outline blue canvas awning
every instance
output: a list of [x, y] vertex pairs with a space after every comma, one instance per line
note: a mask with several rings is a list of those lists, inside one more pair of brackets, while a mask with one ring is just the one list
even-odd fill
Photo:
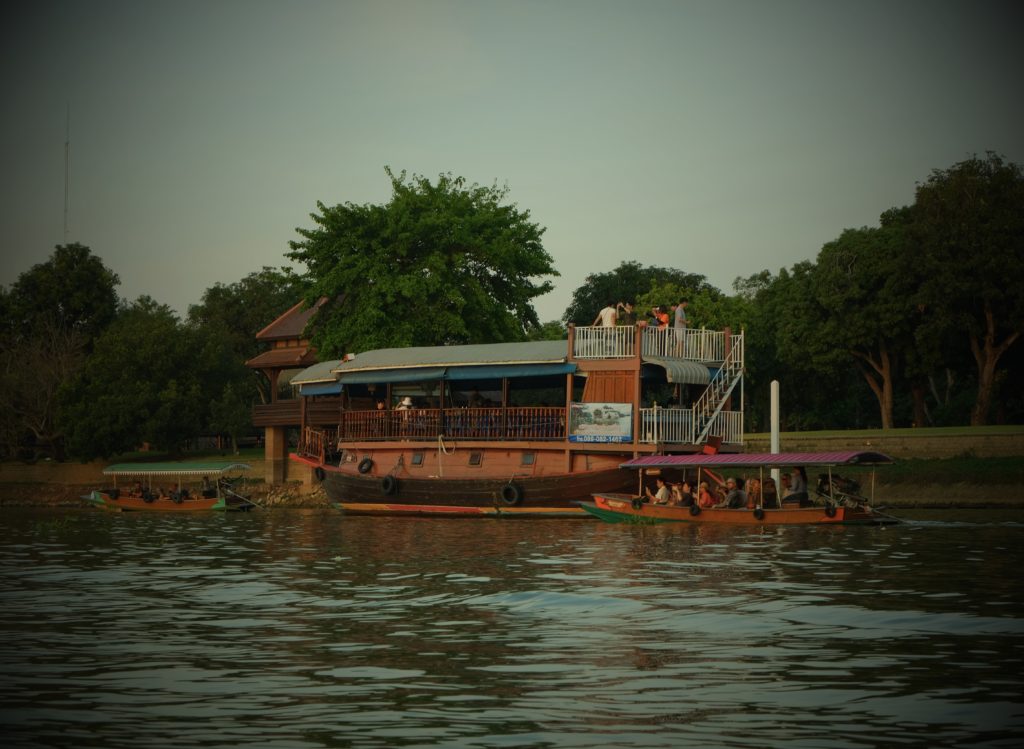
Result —
[[[418, 368], [409, 368], [374, 370], [367, 370], [340, 374], [339, 385], [401, 383], [445, 380], [454, 381], [531, 377], [564, 374], [574, 372], [576, 368], [575, 364], [565, 363], [548, 363], [544, 364], [512, 364]], [[321, 394], [307, 387], [303, 387], [303, 394]]]
[[304, 385], [300, 385], [300, 393], [304, 396], [331, 395], [337, 395], [341, 393], [342, 387], [341, 382], [335, 381], [335, 382]]
[[432, 381], [441, 380], [445, 372], [445, 368], [433, 367], [435, 368], [410, 368], [379, 370], [367, 370], [340, 374], [340, 381], [341, 385], [399, 383]]
[[546, 364], [514, 364], [471, 366], [456, 366], [447, 368], [444, 379], [455, 381], [464, 380], [497, 379], [503, 378], [530, 377], [564, 374], [575, 372], [577, 365], [570, 363], [548, 363]]

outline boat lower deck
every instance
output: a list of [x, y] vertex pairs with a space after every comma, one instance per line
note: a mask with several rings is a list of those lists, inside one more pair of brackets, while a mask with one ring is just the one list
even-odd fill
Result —
[[896, 519], [874, 512], [869, 506], [850, 507], [830, 504], [816, 505], [808, 507], [758, 508], [729, 509], [725, 508], [711, 508], [703, 509], [695, 505], [682, 507], [669, 505], [657, 505], [646, 502], [636, 495], [609, 493], [601, 493], [593, 495], [593, 501], [580, 502], [581, 509], [607, 522], [618, 523], [656, 524], [678, 522], [701, 524], [736, 525], [849, 525], [853, 524], [872, 525], [896, 523]]

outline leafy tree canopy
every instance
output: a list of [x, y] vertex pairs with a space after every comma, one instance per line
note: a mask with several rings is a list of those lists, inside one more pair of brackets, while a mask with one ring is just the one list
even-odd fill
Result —
[[115, 290], [119, 278], [82, 244], [57, 246], [49, 261], [34, 266], [20, 275], [9, 291], [4, 289], [0, 295], [0, 452], [10, 455], [18, 452], [26, 460], [45, 453], [57, 459], [63, 459], [63, 434], [56, 422], [59, 389], [68, 377], [80, 368], [95, 338], [115, 317], [119, 303]]
[[678, 294], [692, 298], [702, 291], [711, 294], [719, 290], [708, 284], [704, 275], [685, 272], [677, 269], [643, 265], [635, 261], [625, 261], [612, 271], [588, 275], [582, 285], [574, 291], [571, 301], [562, 318], [564, 322], [582, 326], [590, 325], [598, 312], [610, 302], [635, 302], [638, 319], [642, 319], [651, 310], [641, 305], [641, 297], [649, 301], [657, 286], [664, 294], [656, 294], [650, 304], [670, 304], [678, 301]]
[[935, 170], [925, 183], [918, 186], [915, 202], [911, 210], [912, 232], [918, 244], [918, 255], [923, 281], [916, 298], [924, 313], [929, 335], [935, 339], [936, 329], [966, 337], [975, 361], [978, 391], [970, 422], [975, 425], [987, 423], [998, 386], [997, 368], [1001, 358], [1019, 339], [1024, 326], [1024, 214], [1024, 174], [1020, 166], [990, 152], [984, 160], [974, 157], [944, 170]]
[[278, 269], [264, 266], [261, 270], [250, 274], [232, 284], [216, 284], [205, 291], [199, 304], [190, 306], [188, 313], [189, 322], [198, 326], [214, 326], [230, 339], [232, 348], [240, 359], [246, 360], [258, 354], [262, 348], [255, 338], [256, 334], [304, 297], [308, 291], [309, 281], [285, 266]]
[[[190, 306], [188, 315], [189, 323], [220, 337], [229, 347], [239, 365], [259, 354], [262, 347], [254, 336], [293, 305], [302, 300], [309, 288], [308, 279], [298, 275], [288, 268], [263, 267], [260, 271], [248, 275], [239, 281], [229, 285], [217, 284], [205, 291], [200, 304]], [[221, 422], [234, 425], [238, 418], [227, 419], [224, 415], [227, 404], [246, 404], [246, 409], [257, 396], [264, 402], [270, 401], [269, 384], [263, 377], [240, 366], [238, 375], [227, 400], [220, 406]], [[234, 434], [237, 429], [217, 429]]]
[[60, 420], [67, 433], [69, 452], [85, 460], [137, 449], [144, 441], [170, 452], [179, 452], [188, 439], [202, 433], [209, 426], [211, 401], [218, 398], [237, 374], [239, 363], [228, 346], [209, 330], [182, 326], [172, 310], [143, 296], [124, 311], [97, 340], [93, 352], [81, 370], [62, 388]]
[[56, 324], [61, 329], [82, 334], [89, 342], [115, 318], [119, 303], [116, 288], [120, 282], [118, 276], [107, 268], [86, 246], [75, 243], [57, 246], [48, 261], [34, 266], [20, 276], [11, 288], [7, 311], [19, 331], [26, 335], [35, 335], [37, 322], [42, 313], [56, 315], [46, 325]]
[[463, 178], [442, 173], [434, 183], [422, 176], [396, 175], [386, 168], [392, 189], [391, 201], [383, 205], [345, 203], [330, 208], [318, 202], [318, 212], [311, 215], [316, 227], [297, 230], [303, 240], [291, 242], [288, 257], [306, 265], [313, 284], [306, 298], [311, 302], [324, 295], [330, 299], [312, 322], [315, 345], [325, 357], [374, 348], [521, 340], [540, 324], [531, 302], [551, 289], [551, 282], [537, 279], [558, 274], [540, 239], [544, 230], [531, 221], [529, 212], [505, 203], [508, 188], [468, 186]]
[[894, 381], [905, 352], [914, 346], [913, 332], [917, 317], [912, 295], [921, 281], [915, 272], [902, 225], [896, 223], [878, 228], [847, 229], [837, 240], [824, 245], [810, 280], [818, 310], [811, 310], [821, 324], [809, 326], [810, 337], [808, 343], [818, 356], [839, 352], [851, 355], [879, 402], [881, 424], [884, 429], [893, 426]]

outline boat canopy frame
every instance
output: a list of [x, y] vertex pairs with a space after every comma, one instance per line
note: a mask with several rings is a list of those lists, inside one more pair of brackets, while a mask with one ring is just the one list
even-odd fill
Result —
[[242, 471], [251, 470], [251, 466], [245, 463], [237, 462], [192, 462], [184, 463], [165, 462], [161, 463], [140, 463], [116, 464], [109, 466], [103, 470], [103, 474], [116, 477], [125, 476], [169, 477], [222, 475], [230, 471]]
[[[764, 470], [788, 466], [817, 467], [827, 467], [829, 495], [820, 495], [833, 504], [837, 502], [834, 490], [832, 468], [836, 466], [874, 466], [891, 464], [895, 462], [891, 457], [880, 452], [866, 451], [831, 451], [808, 453], [797, 452], [779, 453], [727, 453], [643, 456], [622, 463], [619, 468], [637, 468], [642, 493], [643, 476], [647, 469], [674, 468], [696, 468], [698, 484], [701, 478], [701, 472], [705, 471], [714, 478], [719, 478], [709, 469], [718, 468], [737, 468], [758, 469], [760, 481], [764, 484]], [[872, 470], [869, 502], [874, 499], [875, 477]], [[763, 493], [758, 499], [757, 511], [763, 510]]]

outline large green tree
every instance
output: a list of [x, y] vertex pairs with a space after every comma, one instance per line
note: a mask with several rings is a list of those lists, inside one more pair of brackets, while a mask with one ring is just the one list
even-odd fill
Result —
[[[262, 346], [255, 337], [260, 331], [304, 297], [309, 287], [309, 280], [286, 268], [265, 267], [231, 284], [216, 284], [205, 291], [199, 304], [190, 306], [188, 316], [189, 323], [194, 326], [207, 329], [228, 344], [239, 365], [259, 354]], [[227, 423], [237, 424], [237, 417], [228, 418], [223, 409], [230, 403], [240, 404], [257, 398], [264, 403], [270, 402], [269, 383], [261, 376], [241, 368], [229, 398], [221, 404], [221, 416]]]
[[11, 288], [8, 312], [21, 335], [34, 335], [36, 320], [48, 328], [55, 324], [63, 330], [82, 334], [89, 342], [107, 327], [115, 317], [120, 303], [115, 290], [120, 281], [117, 275], [106, 267], [100, 258], [92, 254], [89, 247], [74, 243], [57, 246], [49, 259], [44, 263], [37, 264], [19, 276]]
[[59, 460], [64, 457], [63, 433], [56, 419], [59, 389], [69, 377], [81, 367], [95, 339], [114, 319], [120, 303], [116, 291], [119, 278], [82, 244], [57, 246], [49, 259], [21, 274], [9, 291], [3, 293], [0, 308], [0, 451], [30, 459], [44, 454]]
[[1003, 158], [990, 152], [985, 159], [974, 157], [944, 170], [937, 170], [917, 189], [913, 212], [913, 231], [920, 250], [916, 260], [923, 279], [917, 298], [931, 336], [953, 332], [966, 338], [975, 363], [978, 390], [971, 416], [973, 426], [988, 423], [997, 386], [999, 361], [1019, 339], [1024, 325], [1024, 179], [1020, 165], [1006, 162]]
[[750, 412], [749, 427], [767, 430], [770, 426], [770, 382], [777, 379], [780, 384], [782, 430], [804, 430], [870, 426], [879, 410], [864, 406], [870, 403], [871, 397], [864, 380], [850, 364], [850, 355], [839, 347], [824, 345], [821, 330], [824, 315], [815, 293], [815, 263], [804, 261], [773, 275], [768, 270], [734, 282], [736, 293], [747, 301], [746, 370], [747, 375], [746, 400]]
[[820, 324], [807, 331], [808, 342], [817, 356], [827, 356], [838, 349], [850, 355], [878, 402], [881, 426], [885, 429], [894, 427], [894, 402], [895, 384], [906, 352], [913, 347], [913, 337], [917, 314], [913, 298], [919, 279], [913, 268], [912, 257], [905, 232], [899, 224], [880, 228], [847, 229], [836, 240], [825, 245], [819, 255], [812, 277], [812, 289], [818, 309], [810, 312], [821, 316]]
[[553, 288], [543, 277], [557, 275], [552, 259], [541, 243], [543, 229], [531, 221], [529, 212], [507, 203], [508, 189], [467, 184], [463, 178], [442, 173], [434, 183], [422, 176], [408, 177], [386, 170], [393, 193], [384, 205], [346, 203], [330, 207], [318, 202], [318, 212], [311, 215], [315, 227], [296, 229], [302, 239], [290, 243], [289, 257], [306, 265], [312, 284], [307, 300], [326, 296], [329, 300], [312, 322], [314, 343], [325, 357], [374, 348], [522, 340], [540, 325], [532, 300]]
[[206, 329], [181, 325], [173, 310], [144, 296], [123, 311], [96, 341], [93, 352], [79, 372], [62, 388], [60, 420], [68, 435], [69, 450], [81, 459], [104, 457], [136, 449], [144, 442], [173, 453], [180, 452], [189, 439], [207, 430], [212, 420], [211, 405], [222, 397], [228, 384], [237, 376], [238, 363], [228, 345]]

